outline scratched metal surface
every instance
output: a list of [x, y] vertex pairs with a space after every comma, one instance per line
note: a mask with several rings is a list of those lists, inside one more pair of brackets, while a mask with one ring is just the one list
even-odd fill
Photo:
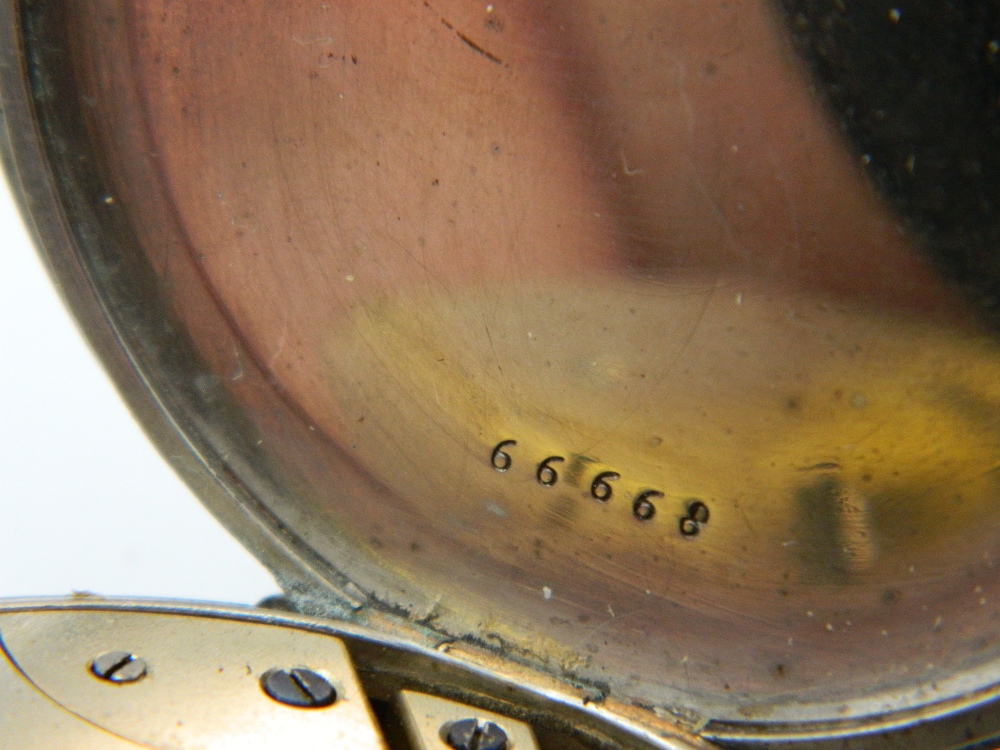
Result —
[[[68, 3], [64, 53], [74, 77], [36, 83], [74, 89], [102, 186], [93, 209], [117, 226], [130, 256], [112, 269], [93, 261], [92, 275], [136, 267], [199, 363], [183, 390], [181, 430], [199, 431], [219, 455], [218, 473], [256, 496], [268, 516], [349, 581], [357, 606], [385, 610], [431, 630], [470, 639], [614, 697], [703, 722], [839, 720], [951, 698], [992, 682], [1000, 632], [996, 502], [1000, 456], [1000, 346], [961, 293], [932, 266], [874, 191], [859, 160], [833, 122], [780, 18], [768, 2], [419, 2], [386, 4], [241, 2], [222, 5], [104, 0]], [[161, 355], [140, 341], [138, 359]]]

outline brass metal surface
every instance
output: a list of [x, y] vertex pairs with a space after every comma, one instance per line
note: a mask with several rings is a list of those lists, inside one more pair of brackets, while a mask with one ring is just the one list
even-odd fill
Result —
[[10, 661], [6, 654], [0, 654], [0, 746], [17, 747], [26, 750], [61, 747], [77, 750], [135, 750], [143, 746], [114, 735], [70, 712], [37, 689]]
[[403, 691], [399, 697], [399, 703], [414, 750], [450, 750], [443, 738], [447, 728], [453, 722], [471, 718], [493, 723], [502, 728], [507, 737], [509, 750], [538, 750], [538, 746], [530, 727], [522, 722], [446, 699], [410, 691]]
[[[321, 736], [324, 742], [366, 750], [386, 749], [344, 645], [333, 637], [298, 630], [215, 618], [104, 610], [98, 611], [6, 613], [0, 616], [0, 636], [12, 660], [37, 689], [52, 701], [81, 720], [139, 745], [180, 750], [235, 748], [270, 748], [314, 742]], [[288, 707], [269, 698], [258, 683], [268, 669], [302, 665], [322, 671], [337, 688], [337, 702], [325, 708], [310, 710]], [[143, 656], [150, 672], [135, 684], [115, 683], [96, 679], [90, 668], [91, 661], [102, 652], [123, 647]]]
[[[540, 680], [511, 664], [483, 666], [484, 657], [463, 649], [430, 649], [352, 625], [290, 613], [174, 601], [110, 600], [89, 595], [62, 599], [0, 602], [0, 639], [5, 657], [0, 669], [0, 746], [30, 750], [69, 746], [85, 748], [153, 747], [165, 750], [307, 746], [413, 750], [423, 746], [406, 732], [406, 721], [426, 722], [430, 713], [448, 722], [463, 714], [495, 720], [508, 729], [512, 750], [605, 750], [709, 750], [714, 746], [678, 728], [675, 722], [608, 704], [598, 707], [587, 696], [561, 689], [557, 682]], [[336, 701], [320, 708], [301, 708], [272, 698], [262, 681], [275, 670], [299, 668], [321, 675], [335, 687]], [[120, 648], [141, 656], [148, 669], [143, 680], [115, 683], [97, 678], [91, 667], [96, 656]], [[420, 693], [399, 701], [408, 690]]]
[[846, 732], [941, 715], [992, 698], [1000, 654], [997, 497], [1000, 460], [1000, 344], [995, 333], [880, 197], [816, 91], [776, 7], [767, 1], [582, 2], [244, 3], [219, 6], [139, 0], [99, 0], [24, 12], [31, 94], [64, 221], [81, 253], [71, 276], [117, 334], [107, 348], [150, 420], [185, 440], [193, 457], [176, 459], [215, 510], [276, 572], [300, 607], [403, 633], [421, 643], [465, 642], [591, 694], [723, 739]]

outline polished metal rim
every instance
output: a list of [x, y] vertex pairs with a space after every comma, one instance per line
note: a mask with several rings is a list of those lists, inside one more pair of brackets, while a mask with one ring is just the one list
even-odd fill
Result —
[[[393, 702], [402, 690], [418, 690], [524, 721], [558, 736], [576, 738], [586, 748], [620, 747], [640, 749], [685, 750], [709, 746], [695, 737], [661, 727], [646, 727], [578, 694], [565, 692], [556, 681], [540, 682], [508, 664], [488, 666], [471, 664], [462, 658], [462, 647], [429, 649], [400, 638], [345, 623], [279, 611], [179, 601], [109, 599], [88, 595], [69, 598], [11, 600], [0, 602], [0, 636], [13, 615], [28, 616], [61, 615], [69, 618], [63, 626], [72, 630], [72, 615], [89, 613], [124, 616], [163, 615], [192, 623], [191, 650], [204, 649], [205, 643], [198, 635], [197, 621], [225, 621], [238, 624], [275, 626], [290, 634], [297, 632], [328, 636], [344, 642], [369, 697]], [[60, 655], [60, 644], [19, 636], [18, 640], [36, 644], [34, 648], [57, 656], [50, 679], [60, 684], [58, 670], [65, 668], [66, 657]], [[15, 648], [13, 653], [0, 637], [0, 660], [6, 654], [21, 669]], [[219, 648], [227, 652], [241, 648], [238, 636], [235, 641]], [[199, 692], [196, 677], [192, 677], [191, 691]], [[121, 691], [114, 691], [115, 699], [123, 697]], [[207, 665], [208, 673], [215, 671], [211, 663]], [[149, 638], [155, 639], [155, 631], [149, 631]], [[148, 665], [154, 672], [158, 665]], [[33, 680], [30, 669], [26, 677]]]
[[[239, 418], [223, 400], [205, 401], [176, 385], [197, 371], [197, 357], [180, 331], [170, 327], [142, 288], [151, 283], [145, 268], [121, 266], [118, 249], [131, 241], [129, 227], [100, 182], [100, 171], [87, 150], [87, 136], [74, 120], [73, 107], [52, 100], [59, 83], [46, 78], [45, 55], [54, 54], [32, 36], [46, 11], [33, 6], [23, 11], [15, 2], [0, 5], [0, 119], [0, 153], [30, 229], [66, 301], [132, 409], [159, 448], [211, 511], [273, 572], [303, 612], [339, 618], [403, 636], [418, 648], [433, 647], [449, 639], [429, 622], [418, 624], [388, 607], [371, 606], [355, 585], [309, 549], [296, 532], [271, 515], [262, 499], [289, 491], [259, 469], [253, 444], [232, 444], [232, 433], [221, 435], [217, 429], [222, 420]], [[816, 747], [877, 747], [909, 737], [921, 747], [963, 747], [1000, 734], [998, 688], [988, 686], [997, 678], [993, 665], [985, 665], [942, 688], [942, 694], [956, 696], [937, 703], [930, 695], [927, 703], [881, 716], [872, 704], [870, 716], [843, 722], [721, 722], [686, 716], [681, 708], [674, 717], [645, 712], [650, 725], [678, 723], [714, 741], [733, 746], [760, 746], [807, 741]], [[608, 703], [599, 712], [617, 721], [615, 708]], [[590, 700], [601, 701], [605, 697], [591, 685]], [[494, 663], [490, 653], [482, 651], [482, 663]]]

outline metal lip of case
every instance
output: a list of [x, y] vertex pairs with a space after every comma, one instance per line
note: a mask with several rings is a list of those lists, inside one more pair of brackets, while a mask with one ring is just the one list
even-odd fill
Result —
[[[0, 690], [5, 696], [2, 727], [16, 726], [41, 747], [73, 739], [88, 747], [106, 747], [87, 744], [95, 725], [106, 743], [116, 738], [149, 746], [213, 742], [224, 744], [238, 738], [247, 747], [270, 747], [276, 741], [350, 737], [360, 747], [383, 748], [366, 702], [370, 700], [393, 701], [404, 691], [429, 687], [474, 712], [514, 725], [514, 737], [525, 738], [522, 719], [557, 736], [586, 738], [586, 747], [615, 746], [672, 750], [707, 747], [699, 738], [665, 727], [651, 728], [563, 690], [556, 681], [539, 680], [509, 665], [473, 665], [464, 658], [462, 647], [429, 649], [400, 638], [342, 622], [284, 612], [192, 602], [105, 598], [83, 594], [68, 598], [8, 600], [0, 604]], [[334, 711], [297, 709], [268, 702], [262, 682], [269, 668], [296, 665], [299, 661], [314, 667], [335, 687]], [[147, 678], [136, 682], [136, 702], [122, 701], [122, 691], [132, 691], [129, 683], [105, 684], [91, 676], [87, 661], [113, 643], [127, 642], [145, 663]], [[57, 733], [64, 722], [72, 723], [74, 732]], [[39, 711], [40, 695], [48, 705]]]
[[[768, 683], [769, 698], [756, 703], [752, 689], [736, 700], [725, 689], [691, 688], [630, 677], [625, 666], [604, 681], [597, 678], [596, 651], [586, 655], [572, 647], [580, 638], [557, 639], [532, 633], [532, 619], [549, 606], [567, 606], [558, 587], [532, 585], [511, 613], [504, 607], [506, 592], [517, 590], [517, 580], [487, 581], [481, 591], [463, 588], [501, 555], [496, 549], [479, 555], [465, 543], [443, 539], [444, 527], [473, 538], [483, 528], [503, 528], [517, 508], [482, 498], [482, 528], [475, 528], [447, 503], [432, 507], [441, 514], [423, 538], [432, 540], [438, 560], [428, 562], [422, 543], [408, 538], [408, 523], [423, 534], [423, 516], [398, 498], [401, 490], [350, 452], [370, 450], [353, 431], [330, 438], [332, 427], [313, 424], [312, 415], [250, 354], [253, 347], [227, 327], [233, 322], [210, 306], [212, 295], [198, 288], [180, 303], [169, 296], [195, 276], [197, 261], [145, 255], [152, 213], [137, 220], [131, 206], [112, 185], [131, 169], [148, 178], [147, 166], [115, 164], [110, 143], [115, 137], [145, 139], [133, 132], [96, 135], [87, 125], [96, 105], [83, 92], [102, 73], [118, 73], [131, 62], [114, 57], [106, 70], [70, 70], [78, 49], [70, 50], [66, 18], [94, 21], [81, 7], [11, 2], [0, 5], [0, 154], [29, 228], [76, 319], [135, 414], [163, 454], [218, 519], [271, 570], [296, 606], [307, 615], [338, 618], [336, 623], [275, 615], [254, 615], [199, 605], [149, 605], [150, 610], [264, 620], [343, 634], [345, 638], [387, 643], [430, 660], [453, 644], [453, 654], [478, 679], [517, 682], [535, 703], [544, 699], [562, 707], [579, 701], [580, 710], [620, 732], [623, 739], [668, 748], [696, 736], [735, 747], [807, 742], [818, 748], [850, 741], [852, 747], [874, 747], [910, 736], [929, 746], [960, 747], [971, 737], [1000, 735], [998, 660], [969, 658], [967, 668], [956, 667], [927, 683], [919, 676], [894, 675], [882, 686], [862, 679], [863, 689], [854, 693], [849, 679], [825, 696], [818, 677], [801, 703], [794, 690], [783, 694]], [[467, 297], [406, 292], [401, 302], [383, 294], [359, 301], [364, 314], [343, 313], [351, 326], [385, 345], [375, 358], [392, 351], [400, 357], [381, 376], [413, 376], [392, 398], [403, 404], [415, 388], [427, 386], [427, 397], [447, 401], [450, 421], [429, 424], [427, 432], [450, 436], [448, 431], [498, 423], [496, 434], [479, 435], [483, 487], [518, 486], [509, 497], [563, 497], [548, 490], [573, 482], [579, 496], [593, 500], [585, 511], [653, 547], [651, 527], [673, 549], [694, 550], [716, 530], [732, 527], [715, 497], [673, 494], [637, 472], [555, 445], [556, 430], [526, 404], [523, 414], [494, 413], [480, 402], [452, 403], [466, 389], [468, 372], [458, 369], [441, 379], [442, 394], [420, 368], [428, 361], [440, 362], [462, 353], [459, 336], [434, 359], [435, 341], [413, 354], [404, 342], [445, 330], [455, 316], [463, 321], [479, 312], [478, 286]], [[842, 551], [832, 550], [836, 563], [824, 568], [812, 559], [802, 565], [806, 575], [847, 598], [851, 585], [866, 585], [875, 552], [868, 540], [868, 499], [837, 472], [843, 467], [816, 454], [809, 481], [794, 499], [802, 508], [834, 513]], [[352, 349], [344, 321], [323, 340], [318, 360], [335, 371], [330, 381], [352, 377], [373, 410], [380, 386], [361, 381], [369, 353]], [[635, 279], [607, 284], [600, 292], [571, 279], [559, 288], [558, 302], [567, 320], [617, 309]], [[545, 533], [557, 536], [576, 524], [578, 510], [557, 500], [537, 512], [552, 524], [519, 541], [508, 531], [512, 555], [546, 555]], [[512, 65], [456, 29], [454, 22], [426, 4], [435, 34], [450, 44], [458, 33], [458, 49], [496, 74]], [[630, 376], [609, 360], [597, 368], [562, 351], [569, 372], [593, 394], [613, 391]], [[877, 342], [896, 332], [947, 350], [947, 336], [938, 331], [913, 333], [908, 318], [879, 318], [876, 324], [847, 315], [845, 321]], [[391, 506], [376, 520], [345, 532], [331, 524], [346, 515], [321, 493], [342, 479], [356, 516], [370, 503]], [[530, 317], [545, 305], [548, 288], [533, 281], [504, 288], [495, 301]], [[581, 616], [577, 623], [553, 614], [545, 627], [581, 628], [588, 639], [619, 618], [608, 602], [605, 622]], [[978, 330], [959, 341], [983, 361], [986, 373], [995, 353]], [[317, 77], [328, 64], [359, 67], [358, 59], [330, 54], [317, 62]], [[422, 581], [447, 581], [449, 564], [454, 572], [453, 590], [435, 596]], [[885, 587], [882, 603], [887, 607], [919, 589]], [[843, 408], [852, 414], [869, 407], [866, 396], [847, 393]], [[852, 621], [834, 623], [831, 617], [825, 629], [848, 644]], [[476, 352], [512, 345], [491, 339], [488, 326], [476, 340]], [[639, 176], [642, 168], [629, 164], [623, 150], [617, 179]], [[403, 478], [418, 487], [421, 473], [434, 474], [436, 467], [422, 464]], [[337, 269], [338, 281], [357, 289], [355, 274], [347, 266]], [[121, 606], [116, 604], [82, 602], [51, 606], [81, 609]], [[0, 603], [0, 614], [49, 604]], [[770, 678], [785, 678], [785, 658], [777, 654]], [[571, 413], [573, 395], [553, 397], [562, 413]], [[500, 144], [486, 144], [485, 159], [508, 154]], [[630, 582], [630, 602], [654, 594]], [[407, 319], [407, 304], [423, 303], [420, 320]], [[407, 570], [400, 549], [421, 561], [414, 572]], [[803, 405], [790, 397], [781, 402], [792, 417]], [[740, 639], [741, 632], [711, 635], [720, 644]], [[368, 421], [381, 420], [382, 438], [393, 435], [383, 412]], [[296, 450], [274, 447], [269, 427]], [[640, 457], [652, 456], [664, 439], [656, 436]], [[656, 700], [644, 702], [641, 693], [651, 685], [658, 691]], [[204, 311], [187, 320], [177, 304]], [[751, 305], [748, 294], [736, 293], [735, 306]], [[381, 523], [395, 514], [401, 528], [385, 528]], [[328, 363], [338, 357], [348, 362], [341, 372]], [[293, 35], [297, 49], [313, 42]], [[440, 471], [445, 474], [462, 463], [457, 459]], [[491, 585], [505, 594], [491, 601]], [[621, 686], [634, 683], [634, 694], [623, 693]], [[523, 340], [534, 342], [538, 332], [532, 329]], [[830, 310], [819, 305], [813, 313], [825, 316]], [[943, 626], [931, 616], [934, 634]], [[618, 491], [617, 504], [604, 502]], [[109, 1], [111, 12], [124, 7]], [[663, 309], [675, 309], [672, 297]], [[660, 322], [646, 320], [651, 331]], [[357, 404], [343, 406], [345, 415]]]

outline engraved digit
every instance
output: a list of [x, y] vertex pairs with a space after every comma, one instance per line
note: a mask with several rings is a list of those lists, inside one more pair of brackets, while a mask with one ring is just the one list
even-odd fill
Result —
[[650, 498], [662, 498], [664, 493], [654, 490], [646, 490], [638, 495], [633, 503], [633, 513], [638, 520], [646, 521], [651, 520], [656, 512], [656, 508]]
[[591, 486], [591, 496], [602, 502], [609, 501], [613, 493], [613, 489], [608, 482], [619, 479], [621, 475], [613, 471], [605, 471], [597, 475], [594, 479]]
[[696, 536], [700, 531], [702, 526], [708, 522], [710, 516], [708, 507], [701, 501], [696, 500], [689, 503], [687, 510], [687, 515], [680, 519], [679, 527], [682, 535], [689, 537]]
[[554, 468], [549, 463], [562, 462], [566, 459], [560, 456], [550, 456], [542, 461], [538, 466], [536, 473], [537, 480], [542, 486], [551, 487], [558, 481], [558, 474]]
[[680, 531], [682, 535], [690, 537], [697, 535], [700, 530], [698, 523], [689, 517], [685, 516], [680, 519]]
[[517, 444], [517, 440], [504, 440], [495, 447], [491, 455], [491, 465], [500, 473], [506, 472], [512, 466], [512, 459], [510, 455], [503, 450], [508, 446], [512, 446]]

